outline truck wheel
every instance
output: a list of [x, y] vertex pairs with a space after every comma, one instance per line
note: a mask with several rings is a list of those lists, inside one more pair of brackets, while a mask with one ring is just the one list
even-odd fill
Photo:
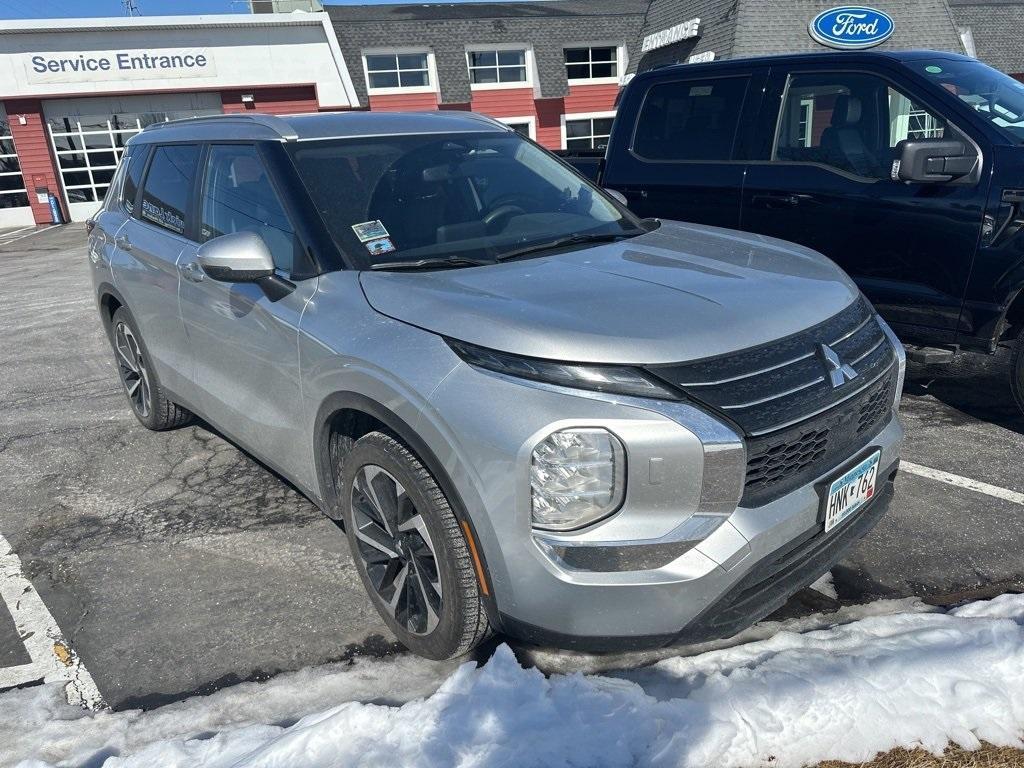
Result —
[[362, 581], [380, 615], [402, 644], [418, 655], [433, 659], [447, 659], [463, 655], [481, 642], [490, 632], [471, 555], [462, 529], [444, 495], [431, 474], [405, 446], [385, 433], [372, 432], [358, 440], [343, 463], [340, 506], [352, 554]]
[[148, 353], [131, 316], [125, 308], [121, 307], [114, 312], [111, 321], [111, 339], [120, 378], [133, 413], [141, 424], [151, 430], [165, 430], [184, 426], [193, 420], [193, 414], [168, 400], [150, 363]]
[[1010, 359], [1010, 384], [1013, 397], [1017, 407], [1024, 414], [1024, 331], [1017, 338], [1014, 343]]

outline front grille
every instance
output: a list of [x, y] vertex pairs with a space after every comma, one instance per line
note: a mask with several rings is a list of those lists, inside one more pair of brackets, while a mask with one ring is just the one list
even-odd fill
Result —
[[870, 441], [885, 424], [895, 395], [896, 377], [890, 372], [880, 380], [849, 400], [815, 417], [792, 427], [747, 440], [747, 473], [741, 505], [748, 507], [761, 506], [808, 483], [853, 455]]
[[[749, 507], [763, 505], [803, 485], [855, 453], [879, 431], [895, 397], [895, 355], [867, 300], [860, 299], [838, 314], [812, 328], [771, 343], [731, 354], [678, 365], [650, 366], [647, 371], [684, 391], [689, 397], [726, 417], [741, 429], [746, 439], [748, 458], [746, 483], [741, 503]], [[821, 345], [826, 345], [857, 375], [834, 387]]]
[[[893, 351], [867, 302], [859, 299], [837, 315], [812, 328], [777, 341], [731, 354], [684, 364], [649, 367], [649, 372], [684, 391], [688, 396], [722, 413], [752, 436], [768, 433], [800, 421], [829, 408], [883, 374], [893, 363]], [[844, 363], [853, 367], [857, 376], [834, 388], [818, 351], [821, 344], [828, 345]]]

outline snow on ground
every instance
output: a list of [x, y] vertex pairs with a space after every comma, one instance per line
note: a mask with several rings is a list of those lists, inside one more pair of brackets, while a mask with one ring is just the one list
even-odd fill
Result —
[[[913, 603], [895, 614], [869, 608], [843, 625], [811, 629], [807, 618], [780, 624], [769, 637], [688, 657], [667, 658], [647, 668], [601, 675], [557, 674], [547, 678], [536, 669], [523, 669], [504, 645], [485, 666], [435, 664], [408, 657], [336, 665], [283, 676], [263, 684], [247, 684], [149, 712], [88, 714], [61, 704], [60, 691], [52, 687], [0, 694], [0, 763], [32, 755], [21, 766], [208, 768], [311, 768], [347, 766], [471, 767], [694, 766], [799, 766], [828, 758], [859, 762], [897, 746], [921, 746], [938, 752], [950, 742], [972, 749], [981, 741], [1019, 747], [1024, 729], [1024, 595], [1006, 595], [943, 613]], [[291, 724], [297, 713], [318, 712]]]

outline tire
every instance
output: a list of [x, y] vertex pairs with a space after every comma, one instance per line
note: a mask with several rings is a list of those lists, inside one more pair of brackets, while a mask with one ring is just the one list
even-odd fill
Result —
[[369, 596], [388, 627], [401, 643], [418, 655], [437, 660], [459, 657], [474, 648], [489, 635], [489, 626], [470, 550], [462, 529], [441, 489], [425, 466], [400, 442], [383, 432], [372, 432], [356, 441], [341, 470], [340, 507], [353, 558]]
[[1020, 412], [1024, 414], [1024, 331], [1016, 337], [1013, 345], [1010, 359], [1009, 370], [1011, 392], [1015, 403]]
[[110, 324], [110, 338], [119, 375], [132, 412], [143, 426], [151, 430], [159, 431], [177, 428], [190, 423], [194, 418], [191, 413], [168, 399], [150, 362], [150, 357], [132, 316], [125, 308], [121, 307], [114, 312]]

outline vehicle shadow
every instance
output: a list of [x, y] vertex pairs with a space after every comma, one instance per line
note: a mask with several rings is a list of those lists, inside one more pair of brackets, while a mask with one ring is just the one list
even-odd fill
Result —
[[962, 420], [953, 418], [949, 421], [958, 425], [975, 419], [987, 422], [1024, 435], [1024, 416], [1014, 402], [1009, 386], [1009, 350], [1001, 350], [992, 357], [976, 355], [962, 355], [956, 362], [946, 365], [924, 365], [908, 363], [907, 376], [903, 394], [904, 398], [930, 396], [965, 416]]

